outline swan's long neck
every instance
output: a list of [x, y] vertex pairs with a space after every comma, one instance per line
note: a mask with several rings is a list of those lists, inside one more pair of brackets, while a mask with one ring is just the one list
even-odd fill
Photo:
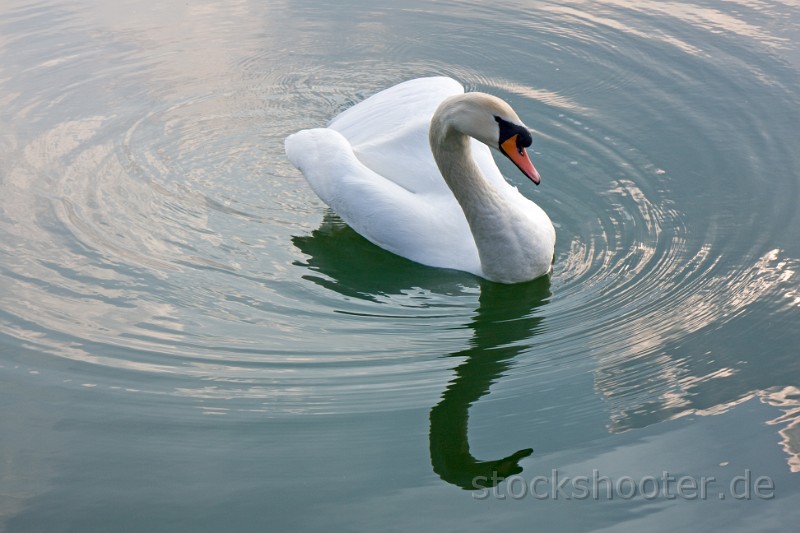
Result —
[[470, 137], [457, 128], [456, 109], [450, 109], [445, 103], [432, 118], [429, 138], [433, 155], [441, 173], [463, 210], [477, 246], [484, 276], [493, 281], [512, 283], [532, 279], [542, 267], [539, 259], [541, 243], [536, 240], [540, 233], [528, 216], [508, 198], [506, 192], [498, 190], [487, 181], [472, 157]]

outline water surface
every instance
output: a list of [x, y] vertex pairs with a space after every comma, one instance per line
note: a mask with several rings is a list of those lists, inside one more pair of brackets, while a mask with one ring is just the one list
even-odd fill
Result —
[[[800, 13], [791, 1], [603, 2], [281, 2], [100, 3], [93, 0], [31, 3], [11, 0], [0, 12], [0, 531], [205, 530], [470, 530], [505, 529], [655, 531], [679, 529], [780, 530], [800, 521], [800, 282], [800, 144]], [[510, 181], [551, 215], [558, 233], [553, 276], [510, 288], [461, 273], [416, 265], [369, 244], [328, 211], [282, 154], [283, 138], [298, 129], [317, 126], [374, 92], [410, 78], [441, 74], [508, 100], [534, 132], [533, 158], [544, 182], [536, 189], [506, 161], [498, 162]], [[631, 496], [596, 491], [582, 499], [552, 489], [553, 476], [628, 478], [643, 491]], [[675, 494], [677, 483], [648, 495], [646, 478], [705, 480], [708, 494]], [[775, 486], [768, 499], [752, 492], [760, 476]]]

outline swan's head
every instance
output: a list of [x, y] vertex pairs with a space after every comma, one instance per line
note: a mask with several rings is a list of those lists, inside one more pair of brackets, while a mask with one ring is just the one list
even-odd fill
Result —
[[507, 157], [532, 181], [537, 185], [541, 182], [541, 178], [538, 172], [533, 165], [525, 149], [531, 146], [532, 142], [532, 137], [530, 132], [527, 127], [519, 123], [512, 122], [500, 116], [495, 115], [494, 118], [498, 125], [499, 132], [497, 145], [500, 152]]
[[444, 102], [437, 112], [442, 114], [445, 122], [451, 127], [482, 142], [507, 157], [534, 183], [539, 185], [541, 178], [531, 161], [526, 150], [533, 143], [530, 131], [508, 104], [499, 98], [485, 93], [472, 92], [452, 97]]

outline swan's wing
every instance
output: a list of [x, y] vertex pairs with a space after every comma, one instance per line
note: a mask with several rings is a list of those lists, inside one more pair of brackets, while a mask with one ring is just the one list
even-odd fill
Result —
[[[451, 96], [464, 93], [464, 89], [458, 81], [445, 77], [431, 77], [410, 80], [384, 90], [346, 110], [332, 120], [328, 127], [341, 133], [349, 142], [358, 160], [376, 173], [412, 192], [450, 194], [431, 153], [428, 136], [431, 118], [442, 101]], [[499, 170], [488, 147], [479, 141], [472, 139], [472, 151], [474, 159], [488, 181], [501, 190], [512, 188], [505, 180]]]
[[376, 94], [348, 109], [333, 119], [328, 127], [341, 133], [349, 142], [355, 155], [364, 165], [385, 178], [412, 192], [449, 194], [431, 153], [428, 137], [431, 118], [441, 102], [448, 97], [465, 92], [463, 88], [457, 81], [444, 77], [433, 77], [411, 80], [397, 85]]
[[[471, 232], [461, 209], [452, 194], [417, 194], [376, 173], [357, 158], [347, 139], [341, 133], [329, 128], [302, 131], [288, 137], [284, 143], [288, 158], [304, 175], [317, 195], [357, 232], [380, 247], [417, 262], [432, 266], [458, 269], [481, 275], [480, 260]], [[407, 168], [414, 173], [414, 165]]]
[[[371, 142], [374, 138], [387, 135], [392, 131], [401, 130], [406, 123], [422, 119], [427, 120], [428, 125], [436, 109], [443, 100], [450, 96], [463, 93], [464, 89], [458, 81], [445, 77], [430, 77], [410, 80], [391, 87], [373, 95], [359, 103], [349, 108], [331, 120], [328, 127], [339, 131], [353, 146]], [[427, 128], [424, 136], [427, 144]]]

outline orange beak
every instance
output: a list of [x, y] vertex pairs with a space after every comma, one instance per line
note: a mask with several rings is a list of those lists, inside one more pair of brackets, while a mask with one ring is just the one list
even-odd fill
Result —
[[501, 152], [509, 158], [534, 184], [539, 185], [541, 178], [538, 172], [533, 165], [525, 149], [517, 144], [517, 134], [513, 135], [500, 145]]

